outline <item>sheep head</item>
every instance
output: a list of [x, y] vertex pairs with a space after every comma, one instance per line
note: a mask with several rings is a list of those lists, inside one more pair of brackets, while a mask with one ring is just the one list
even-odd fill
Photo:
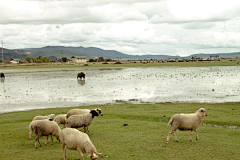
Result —
[[99, 115], [97, 111], [95, 110], [91, 110], [90, 113], [92, 114], [92, 118], [94, 118], [94, 117]]
[[97, 160], [98, 158], [98, 154], [102, 154], [101, 153], [93, 152], [93, 154], [92, 152], [90, 156], [89, 154], [90, 159], [93, 160]]
[[103, 114], [101, 110], [102, 109], [97, 109], [99, 108], [95, 109], [98, 113], [99, 115], [103, 116]]
[[205, 108], [200, 108], [197, 112], [199, 113], [200, 112], [202, 116], [202, 117], [207, 116], [208, 116], [207, 112]]

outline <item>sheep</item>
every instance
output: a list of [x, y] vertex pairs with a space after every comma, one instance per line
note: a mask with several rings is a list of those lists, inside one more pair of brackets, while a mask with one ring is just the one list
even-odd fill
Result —
[[88, 127], [91, 123], [95, 116], [98, 116], [98, 114], [95, 110], [91, 110], [90, 113], [81, 115], [73, 115], [66, 119], [65, 127], [73, 128], [77, 128], [84, 127], [84, 132], [85, 134], [87, 130], [90, 132], [88, 129]]
[[[33, 130], [32, 126], [37, 122], [35, 121], [43, 121], [41, 120], [35, 120], [31, 122], [29, 126], [29, 131], [30, 129], [29, 136], [30, 141], [31, 139], [31, 135], [33, 131], [32, 128]], [[52, 119], [48, 118], [47, 119], [43, 119], [43, 120], [52, 121]]]
[[36, 116], [33, 118], [33, 122], [35, 120], [41, 120], [49, 118], [54, 119], [55, 118], [55, 114], [49, 114], [51, 115], [41, 116]]
[[192, 134], [194, 130], [196, 133], [196, 140], [198, 140], [198, 134], [197, 129], [200, 125], [202, 122], [203, 117], [208, 115], [206, 109], [204, 108], [199, 108], [195, 113], [187, 114], [174, 114], [171, 118], [168, 123], [168, 125], [171, 124], [172, 128], [168, 135], [167, 139], [166, 140], [166, 146], [168, 143], [169, 139], [172, 133], [177, 142], [179, 141], [176, 136], [175, 131], [178, 129], [183, 131], [190, 130], [191, 130], [190, 137], [190, 142], [192, 142]]
[[76, 150], [81, 154], [82, 160], [84, 160], [84, 154], [82, 153], [87, 153], [91, 160], [97, 160], [98, 158], [98, 154], [102, 154], [100, 153], [98, 153], [95, 147], [91, 141], [88, 135], [77, 130], [78, 129], [69, 128], [65, 128], [63, 129], [62, 129], [59, 135], [60, 142], [63, 153], [63, 160], [67, 159], [66, 158], [66, 148], [70, 149], [71, 150]]
[[66, 114], [61, 114], [57, 115], [54, 119], [55, 123], [56, 121], [58, 125], [60, 124], [64, 124], [65, 126], [66, 118]]
[[39, 141], [39, 137], [40, 138], [43, 136], [47, 136], [47, 138], [45, 144], [46, 146], [47, 144], [48, 136], [51, 135], [51, 144], [53, 145], [53, 138], [52, 136], [55, 136], [58, 140], [59, 138], [59, 134], [61, 130], [57, 123], [53, 121], [41, 120], [35, 120], [37, 121], [33, 121], [30, 127], [31, 127], [31, 131], [35, 133], [36, 135], [35, 142], [35, 146], [36, 150], [38, 148], [37, 143], [38, 143], [40, 147], [42, 146]]
[[[87, 114], [91, 112], [90, 111], [89, 109], [72, 109], [68, 111], [67, 114], [66, 118], [67, 118], [73, 115]], [[103, 114], [101, 110], [102, 109], [96, 108], [98, 109], [94, 109], [99, 115], [103, 116]]]

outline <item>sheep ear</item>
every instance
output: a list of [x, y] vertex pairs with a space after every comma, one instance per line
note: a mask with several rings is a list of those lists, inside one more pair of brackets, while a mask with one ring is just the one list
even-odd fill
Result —
[[96, 153], [98, 155], [103, 153]]

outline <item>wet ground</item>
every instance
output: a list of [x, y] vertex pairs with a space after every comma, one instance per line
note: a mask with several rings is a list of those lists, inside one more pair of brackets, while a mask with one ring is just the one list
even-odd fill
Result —
[[135, 68], [113, 69], [92, 69], [82, 70], [86, 75], [86, 80], [77, 80], [76, 76], [79, 71], [73, 70], [50, 71], [46, 70], [45, 71], [7, 70], [4, 71], [6, 77], [4, 82], [0, 82], [0, 113], [16, 111], [46, 108], [79, 106], [97, 104], [107, 104], [128, 102], [129, 103], [147, 103], [170, 102], [204, 102], [211, 103], [234, 102], [240, 102], [240, 67], [162, 67], [160, 68]]

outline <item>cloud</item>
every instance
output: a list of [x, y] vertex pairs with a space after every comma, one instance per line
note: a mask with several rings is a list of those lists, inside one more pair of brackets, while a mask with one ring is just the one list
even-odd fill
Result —
[[240, 19], [240, 2], [232, 0], [226, 0], [220, 1], [214, 0], [210, 1], [204, 0], [199, 0], [195, 1], [189, 0], [151, 0], [147, 1], [143, 0], [115, 0], [117, 1], [103, 0], [86, 1], [70, 0], [8, 0], [0, 3], [1, 16], [0, 21], [0, 38], [4, 40], [5, 47], [10, 49], [19, 48], [43, 47], [50, 45], [80, 46], [87, 47], [98, 47], [105, 49], [116, 50], [128, 54], [155, 54], [184, 55], [203, 52], [239, 51], [240, 49], [239, 43], [240, 39], [239, 33]]

